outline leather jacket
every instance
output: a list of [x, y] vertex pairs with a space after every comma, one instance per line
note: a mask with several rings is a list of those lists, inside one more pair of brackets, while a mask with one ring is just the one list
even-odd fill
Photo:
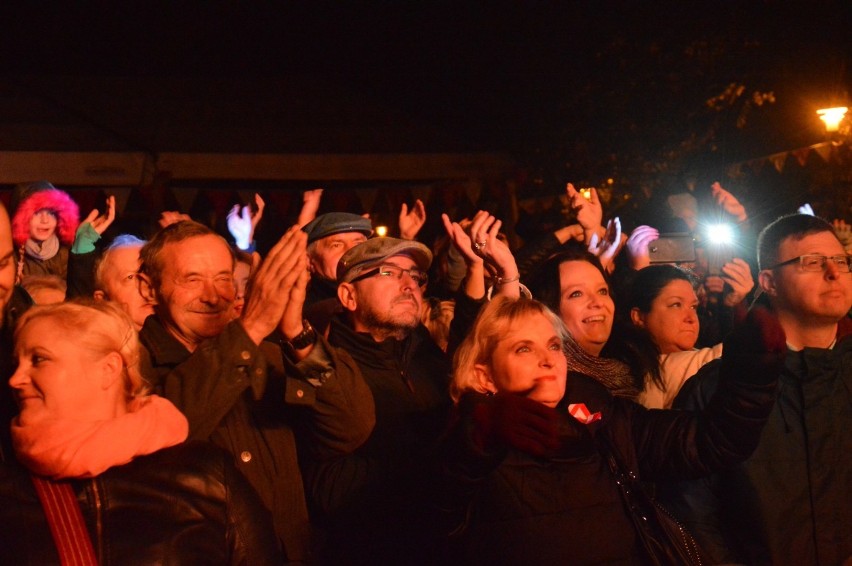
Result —
[[[280, 564], [282, 560], [269, 515], [256, 494], [236, 469], [228, 455], [208, 443], [191, 442], [162, 450], [150, 455], [137, 458], [128, 464], [111, 468], [95, 478], [71, 480], [99, 564]], [[27, 470], [12, 463], [0, 465], [0, 543], [4, 564], [60, 564], [59, 556], [45, 515]]]

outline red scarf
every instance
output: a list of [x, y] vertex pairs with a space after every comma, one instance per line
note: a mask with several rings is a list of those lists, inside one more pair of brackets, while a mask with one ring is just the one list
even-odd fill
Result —
[[94, 477], [114, 466], [126, 464], [138, 456], [146, 455], [183, 442], [188, 437], [188, 420], [170, 401], [155, 395], [146, 397], [135, 399], [129, 404], [127, 413], [115, 419], [93, 422], [80, 422], [67, 419], [46, 419], [35, 424], [20, 426], [18, 416], [13, 420], [11, 429], [14, 448], [19, 461], [33, 473], [53, 479]]

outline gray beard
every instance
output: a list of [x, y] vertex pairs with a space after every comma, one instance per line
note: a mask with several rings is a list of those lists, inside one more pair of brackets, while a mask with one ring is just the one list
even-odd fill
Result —
[[360, 324], [367, 329], [377, 342], [381, 342], [389, 338], [400, 340], [407, 338], [410, 334], [420, 323], [419, 317], [415, 316], [392, 316], [387, 313], [382, 313], [374, 311], [370, 309], [365, 309], [357, 314]]

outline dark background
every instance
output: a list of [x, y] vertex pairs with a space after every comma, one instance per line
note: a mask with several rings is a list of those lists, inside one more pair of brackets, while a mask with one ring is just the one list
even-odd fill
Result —
[[[815, 109], [849, 101], [850, 2], [786, 2], [766, 0], [741, 2], [170, 2], [3, 3], [0, 7], [0, 88], [12, 93], [34, 88], [61, 104], [64, 89], [83, 77], [126, 78], [162, 86], [167, 92], [133, 100], [142, 117], [147, 103], [169, 114], [168, 89], [191, 92], [199, 104], [218, 105], [208, 82], [229, 83], [228, 106], [246, 114], [273, 95], [282, 107], [304, 116], [285, 149], [299, 151], [301, 138], [310, 151], [321, 151], [322, 139], [336, 152], [378, 147], [383, 151], [506, 151], [522, 169], [521, 191], [560, 191], [566, 180], [598, 186], [612, 178], [616, 188], [639, 198], [687, 187], [705, 187], [724, 176], [731, 164], [824, 141], [825, 137]], [[242, 139], [205, 139], [205, 150], [258, 151], [282, 142], [249, 134]], [[756, 202], [765, 196], [748, 179], [727, 182]], [[332, 122], [337, 133], [314, 140], [304, 130], [325, 128]], [[108, 106], [111, 87], [105, 85], [91, 113]], [[162, 150], [126, 135], [127, 149]], [[850, 185], [831, 181], [829, 191], [848, 191]], [[404, 122], [408, 127], [395, 136], [383, 133]], [[270, 94], [269, 80], [289, 86]], [[192, 140], [175, 140], [174, 145], [192, 145]], [[348, 114], [339, 108], [359, 108]]]

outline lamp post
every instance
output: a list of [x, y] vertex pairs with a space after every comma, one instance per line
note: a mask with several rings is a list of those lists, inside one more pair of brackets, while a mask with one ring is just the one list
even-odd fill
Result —
[[824, 123], [826, 131], [830, 137], [838, 132], [839, 132], [841, 123], [843, 121], [848, 109], [847, 107], [836, 107], [816, 110], [819, 117]]

